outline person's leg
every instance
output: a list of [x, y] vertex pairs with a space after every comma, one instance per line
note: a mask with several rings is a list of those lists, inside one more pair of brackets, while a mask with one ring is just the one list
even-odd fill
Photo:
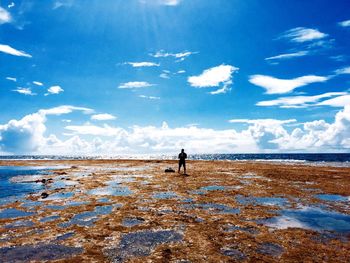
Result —
[[178, 169], [178, 173], [180, 173], [181, 166], [181, 162], [179, 160]]
[[186, 174], [186, 163], [184, 161], [183, 165], [184, 169], [184, 174]]

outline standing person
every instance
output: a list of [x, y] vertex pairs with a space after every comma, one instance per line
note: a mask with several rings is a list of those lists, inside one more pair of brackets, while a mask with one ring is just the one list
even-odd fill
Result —
[[186, 174], [186, 161], [185, 161], [187, 157], [187, 155], [184, 151], [184, 149], [181, 149], [181, 153], [178, 156], [179, 160], [179, 164], [178, 173], [180, 173], [181, 166], [185, 167], [184, 168], [184, 174]]

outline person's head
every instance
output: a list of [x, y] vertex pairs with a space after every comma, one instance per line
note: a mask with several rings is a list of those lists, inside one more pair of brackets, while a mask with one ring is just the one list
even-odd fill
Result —
[[184, 151], [184, 149], [181, 149], [182, 154]]

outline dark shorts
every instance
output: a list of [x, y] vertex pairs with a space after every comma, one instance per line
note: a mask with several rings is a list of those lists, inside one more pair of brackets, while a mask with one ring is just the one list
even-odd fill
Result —
[[185, 167], [186, 166], [186, 162], [185, 161], [181, 161], [180, 159], [179, 163], [179, 167], [184, 166]]

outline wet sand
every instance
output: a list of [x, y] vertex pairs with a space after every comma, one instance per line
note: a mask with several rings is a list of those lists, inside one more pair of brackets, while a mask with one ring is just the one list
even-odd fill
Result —
[[[173, 161], [139, 160], [101, 160], [35, 161], [0, 161], [1, 166], [45, 166], [62, 165], [66, 167], [35, 178], [46, 188], [13, 203], [3, 203], [0, 207], [0, 262], [52, 260], [56, 262], [262, 262], [350, 262], [350, 168], [324, 167], [293, 164], [217, 161], [191, 161], [187, 163], [188, 176], [175, 173], [163, 173], [166, 168], [171, 167], [177, 170], [177, 163]], [[17, 183], [27, 182], [31, 177], [15, 177]], [[44, 192], [48, 194], [47, 199], [40, 196]]]

